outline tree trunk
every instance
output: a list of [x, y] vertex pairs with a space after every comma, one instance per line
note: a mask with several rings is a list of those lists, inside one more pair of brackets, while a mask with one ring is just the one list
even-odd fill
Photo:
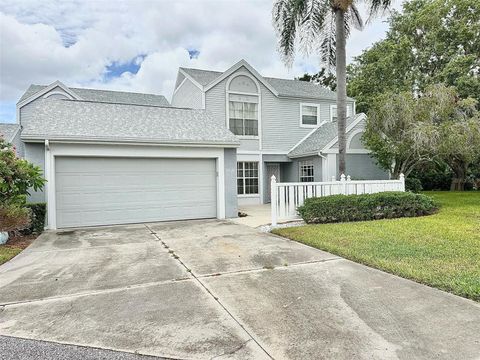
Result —
[[465, 187], [466, 176], [467, 170], [467, 165], [458, 162], [457, 161], [456, 166], [452, 167], [453, 173], [454, 171], [455, 177], [452, 179], [451, 184], [450, 191], [464, 191]]
[[338, 176], [346, 173], [346, 44], [345, 21], [345, 13], [340, 9], [336, 9], [335, 12], [336, 34], [336, 66], [337, 88], [337, 116], [338, 126], [339, 172]]

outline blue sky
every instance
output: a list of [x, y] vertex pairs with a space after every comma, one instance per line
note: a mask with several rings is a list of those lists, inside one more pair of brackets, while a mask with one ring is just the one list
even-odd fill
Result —
[[[15, 103], [30, 84], [49, 84], [57, 79], [69, 86], [86, 87], [164, 94], [170, 100], [178, 66], [196, 67], [217, 70], [225, 70], [243, 57], [265, 76], [292, 78], [307, 72], [316, 72], [321, 66], [316, 56], [304, 57], [299, 54], [291, 68], [287, 68], [282, 62], [276, 50], [276, 39], [271, 23], [271, 0], [170, 0], [109, 1], [81, 0], [60, 1], [42, 0], [42, 7], [34, 0], [3, 0], [0, 4], [0, 122], [15, 122]], [[384, 36], [387, 26], [382, 19], [376, 19], [362, 32], [354, 31], [347, 44], [347, 53], [350, 59]], [[399, 10], [401, 4], [399, 0], [393, 6]]]

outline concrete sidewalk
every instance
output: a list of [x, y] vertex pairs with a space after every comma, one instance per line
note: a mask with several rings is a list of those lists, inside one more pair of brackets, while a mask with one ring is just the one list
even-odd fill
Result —
[[178, 359], [438, 359], [478, 359], [480, 352], [480, 304], [367, 267], [277, 236], [261, 233], [249, 227], [225, 221], [205, 220], [84, 229], [60, 233], [45, 233], [24, 252], [0, 268], [0, 335], [4, 335]]

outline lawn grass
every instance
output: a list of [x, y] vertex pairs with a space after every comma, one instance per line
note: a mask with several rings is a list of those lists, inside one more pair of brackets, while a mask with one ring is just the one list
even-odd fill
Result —
[[17, 255], [30, 245], [30, 243], [38, 236], [34, 234], [27, 235], [17, 234], [10, 237], [6, 245], [0, 245], [0, 265], [8, 261]]
[[22, 251], [24, 249], [17, 247], [12, 247], [4, 245], [0, 245], [0, 265], [8, 261]]
[[276, 229], [274, 233], [341, 256], [351, 260], [468, 298], [480, 301], [480, 192], [425, 192], [425, 194], [433, 197], [441, 206], [439, 212], [431, 216], [347, 223], [308, 225], [304, 226]]

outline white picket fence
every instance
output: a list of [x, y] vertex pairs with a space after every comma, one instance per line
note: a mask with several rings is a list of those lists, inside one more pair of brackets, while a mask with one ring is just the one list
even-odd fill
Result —
[[272, 225], [275, 226], [278, 220], [293, 220], [298, 218], [297, 208], [302, 205], [307, 198], [318, 197], [340, 194], [350, 195], [351, 194], [367, 194], [390, 191], [405, 191], [405, 178], [402, 173], [399, 180], [366, 180], [359, 181], [350, 179], [350, 176], [346, 177], [342, 175], [340, 181], [335, 180], [335, 178], [328, 182], [312, 182], [290, 183], [277, 183], [275, 176], [271, 176], [271, 209]]

